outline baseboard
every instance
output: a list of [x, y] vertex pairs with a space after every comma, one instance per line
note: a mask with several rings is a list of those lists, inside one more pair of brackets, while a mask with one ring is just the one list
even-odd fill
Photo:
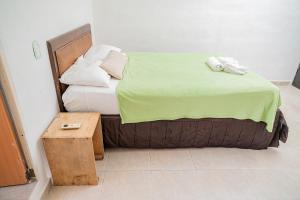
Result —
[[50, 178], [46, 178], [48, 179], [42, 183], [40, 182], [38, 182], [34, 189], [29, 198], [29, 200], [41, 200], [45, 199], [46, 196], [49, 192], [51, 185], [51, 180]]
[[286, 86], [291, 84], [291, 81], [289, 80], [271, 80], [272, 83], [276, 85], [282, 86]]

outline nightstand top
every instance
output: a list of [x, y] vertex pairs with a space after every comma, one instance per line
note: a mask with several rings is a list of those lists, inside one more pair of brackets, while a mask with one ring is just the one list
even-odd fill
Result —
[[[64, 113], [59, 113], [51, 123], [43, 135], [42, 138], [46, 139], [47, 138], [92, 138], [98, 122], [100, 119], [100, 113], [92, 112], [68, 112]], [[61, 125], [66, 123], [80, 123], [81, 127], [78, 129], [69, 130], [65, 130], [61, 129]]]

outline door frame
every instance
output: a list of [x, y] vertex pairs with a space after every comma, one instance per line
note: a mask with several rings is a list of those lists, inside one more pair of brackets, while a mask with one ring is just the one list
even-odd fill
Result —
[[1, 83], [0, 89], [3, 90], [4, 97], [7, 104], [8, 110], [11, 116], [12, 121], [15, 129], [16, 131], [16, 135], [17, 141], [19, 144], [21, 152], [22, 153], [26, 163], [25, 163], [28, 169], [28, 172], [27, 172], [30, 177], [35, 176], [34, 174], [32, 160], [30, 153], [28, 144], [25, 137], [25, 132], [22, 123], [19, 111], [15, 93], [15, 90], [13, 86], [9, 72], [7, 69], [6, 61], [5, 60], [4, 53], [0, 40], [0, 85]]

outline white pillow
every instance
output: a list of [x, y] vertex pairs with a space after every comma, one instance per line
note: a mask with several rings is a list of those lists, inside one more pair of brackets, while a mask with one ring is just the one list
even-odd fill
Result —
[[82, 55], [76, 61], [67, 71], [63, 73], [60, 79], [60, 82], [69, 85], [81, 85], [92, 86], [109, 87], [110, 74], [109, 76], [106, 71], [99, 67], [99, 61], [97, 64], [97, 62], [90, 64], [86, 63]]
[[86, 53], [84, 56], [84, 60], [89, 63], [93, 63], [97, 61], [102, 60], [109, 54], [109, 52], [113, 50], [114, 51], [121, 52], [121, 50], [120, 48], [109, 45], [95, 45], [97, 46], [92, 46]]
[[110, 52], [100, 65], [100, 67], [106, 71], [107, 73], [116, 78], [120, 80], [122, 79], [122, 77], [123, 71], [125, 66], [128, 61], [128, 59], [127, 55], [119, 52], [114, 51], [110, 51]]
[[[77, 58], [77, 59], [73, 65], [87, 65], [85, 62], [83, 55], [81, 55], [81, 56]], [[71, 65], [70, 69], [72, 67]]]

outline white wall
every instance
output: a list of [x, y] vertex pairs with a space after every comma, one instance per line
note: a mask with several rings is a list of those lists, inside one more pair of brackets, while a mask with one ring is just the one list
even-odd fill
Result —
[[253, 70], [272, 80], [291, 80], [295, 72], [300, 61], [300, 0], [294, 0], [201, 0], [94, 0], [94, 18], [96, 41], [98, 43], [110, 43], [119, 46], [128, 51], [158, 51], [181, 52], [201, 52], [213, 54], [218, 54], [235, 57], [243, 64], [248, 66]]
[[[34, 0], [0, 0], [0, 40], [5, 56], [7, 65], [15, 90], [16, 99], [19, 106], [23, 125], [25, 130], [25, 137], [29, 145], [29, 149], [33, 160], [34, 169], [38, 179], [38, 188], [43, 187], [47, 180], [48, 167], [46, 163], [43, 149], [40, 137], [46, 128], [58, 111], [56, 96], [46, 44], [47, 40], [86, 23], [92, 23], [92, 4], [91, 0], [50, 0], [46, 1]], [[31, 46], [33, 39], [39, 42], [42, 54], [41, 60], [35, 60]]]

